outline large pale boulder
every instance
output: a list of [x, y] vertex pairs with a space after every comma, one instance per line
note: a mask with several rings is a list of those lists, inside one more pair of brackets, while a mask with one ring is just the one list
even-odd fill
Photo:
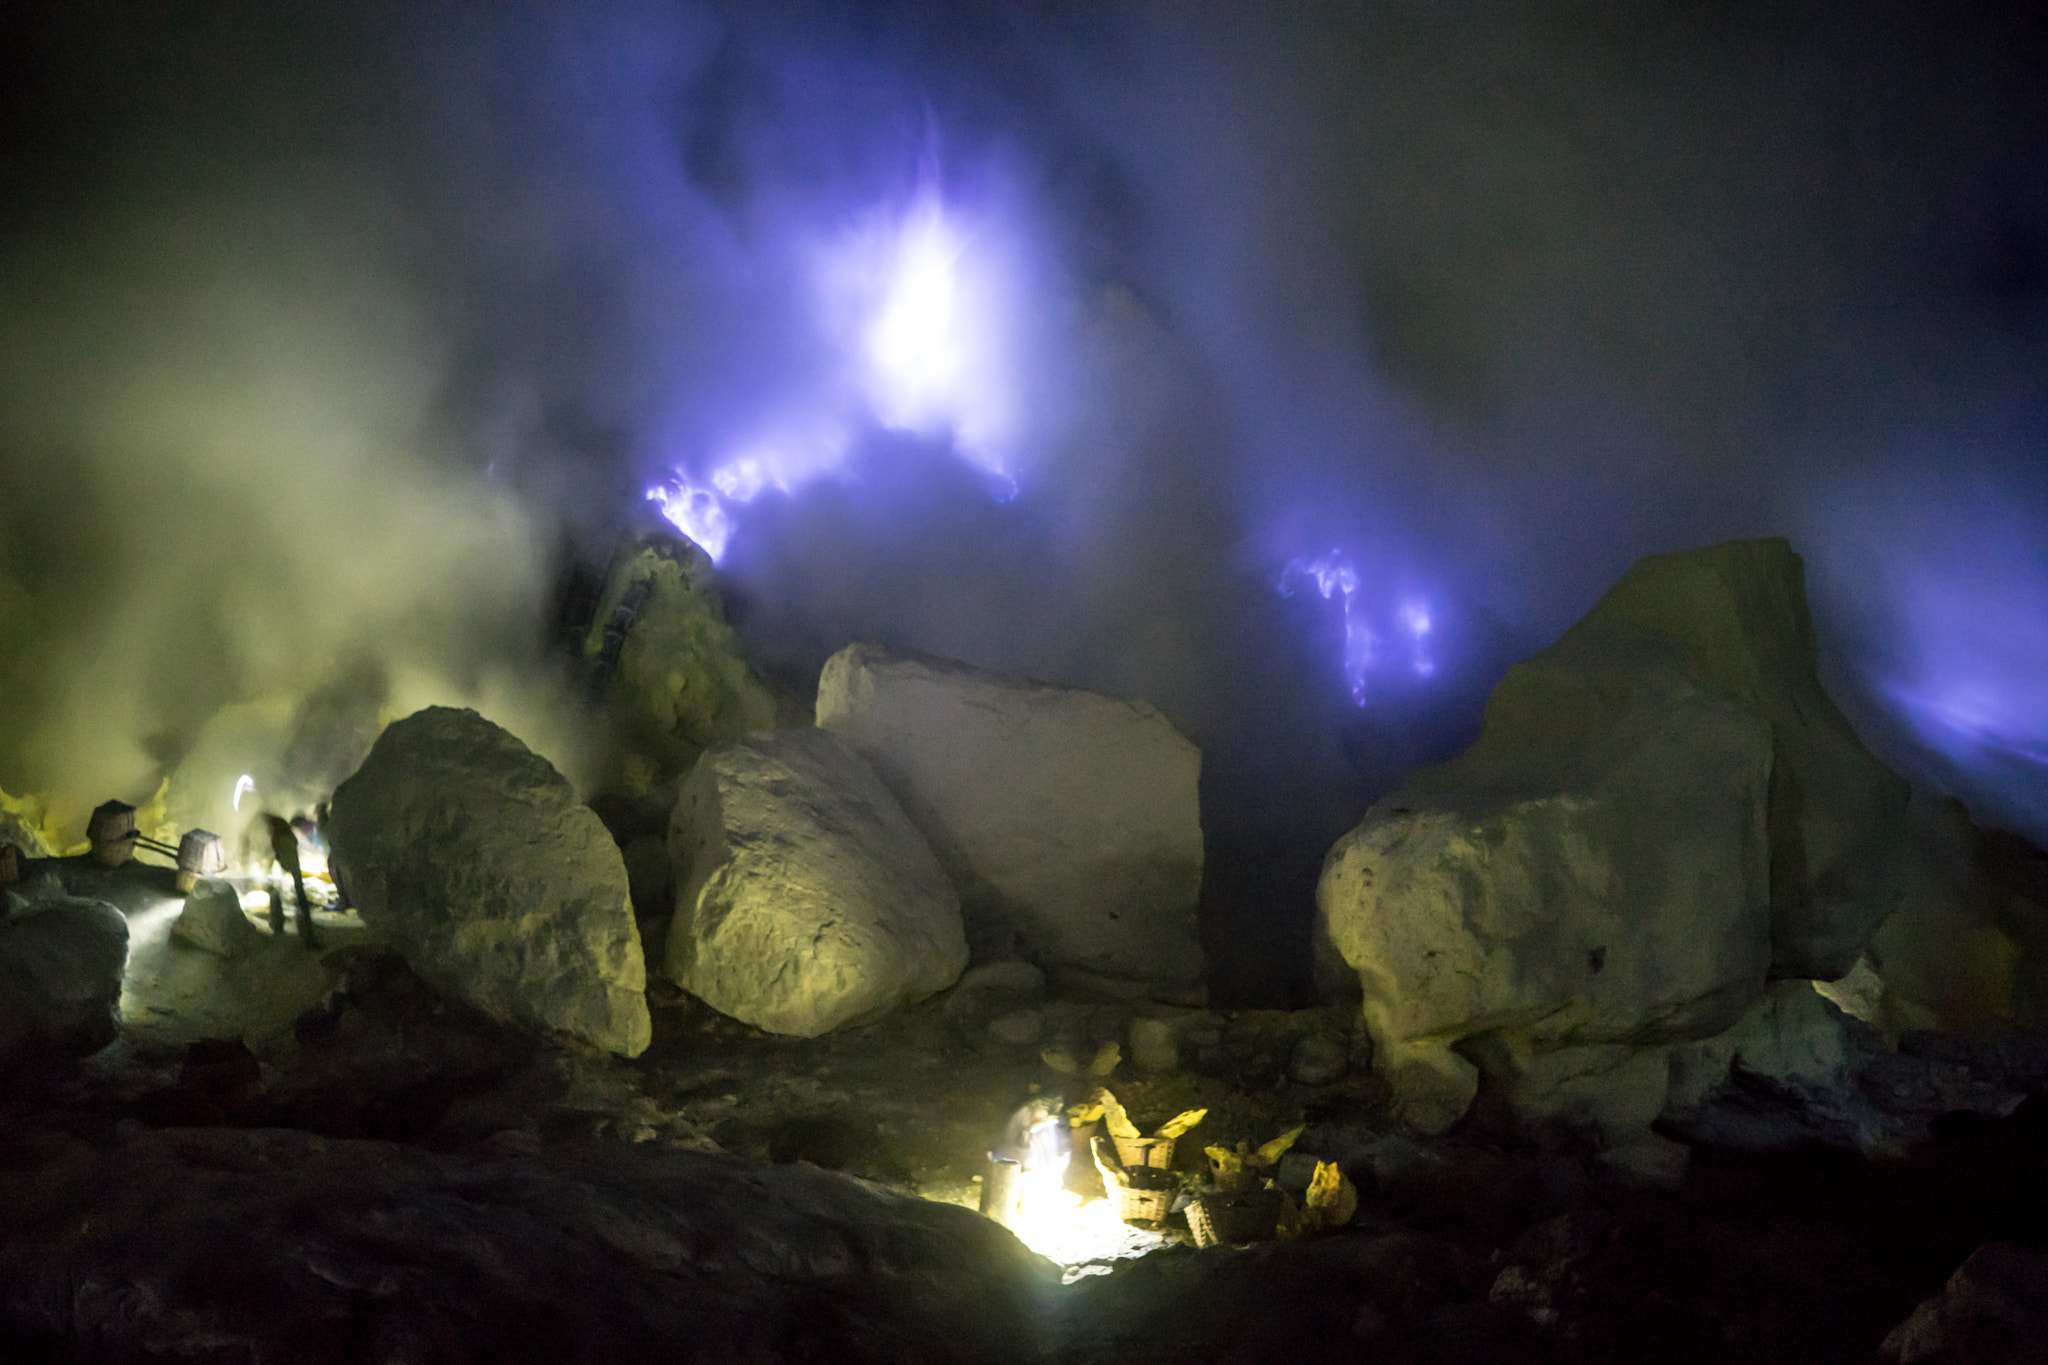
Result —
[[669, 841], [680, 893], [667, 947], [667, 970], [676, 983], [732, 1017], [772, 1032], [811, 1037], [924, 998], [954, 983], [966, 965], [968, 954], [957, 894], [916, 828], [865, 762], [830, 732], [813, 729], [751, 735], [706, 751], [684, 783], [672, 818]]
[[[1769, 807], [1773, 975], [1833, 980], [1850, 970], [1871, 933], [1897, 903], [1896, 874], [1905, 833], [1909, 786], [1867, 751], [1818, 682], [1816, 639], [1807, 606], [1802, 562], [1781, 537], [1643, 558], [1544, 656], [1582, 679], [1626, 683], [1627, 669], [1614, 664], [1644, 650], [1663, 656], [1703, 687], [1762, 717], [1770, 726], [1773, 754]], [[1488, 729], [1505, 732], [1546, 726], [1547, 690], [1515, 688], [1510, 677], [1489, 706]]]
[[816, 721], [844, 738], [875, 767], [958, 886], [971, 938], [999, 951], [1009, 935], [1066, 990], [1198, 1004], [1204, 995], [1204, 964], [1195, 917], [1204, 855], [1198, 801], [1200, 750], [1148, 703], [1008, 677], [943, 660], [891, 654], [873, 645], [853, 644], [832, 657], [820, 678]]
[[1333, 848], [1317, 892], [1321, 930], [1360, 978], [1366, 1022], [1376, 1042], [1403, 1045], [1512, 1029], [1545, 1046], [1662, 1041], [1714, 1034], [1732, 1023], [1761, 991], [1768, 962], [1768, 855], [1762, 804], [1770, 772], [1769, 735], [1761, 720], [1668, 674], [1639, 681], [1634, 708], [1541, 786], [1506, 773], [1476, 774], [1473, 783], [1422, 783], [1383, 802]]
[[333, 855], [345, 892], [366, 923], [436, 989], [508, 1024], [562, 1032], [622, 1055], [638, 1055], [651, 1039], [642, 948], [629, 903], [626, 872], [619, 850], [594, 812], [578, 802], [568, 780], [516, 738], [472, 710], [432, 707], [394, 723], [379, 737], [361, 768], [334, 792], [328, 825]]
[[1766, 975], [1841, 977], [1894, 901], [1907, 789], [1860, 745], [1819, 685], [1799, 559], [1778, 539], [1643, 559], [1559, 643], [1512, 668], [1490, 699], [1481, 736], [1460, 759], [1415, 774], [1331, 850], [1318, 891], [1318, 946], [1357, 975], [1368, 1025], [1392, 1057], [1498, 1032], [1516, 1057], [1556, 1047], [1656, 1046], [1718, 1034], [1759, 998]]
[[128, 951], [128, 927], [123, 915], [111, 905], [89, 899], [59, 898], [32, 903], [0, 920], [0, 1071], [44, 1058], [87, 1055], [112, 1041], [118, 1032], [118, 1010]]

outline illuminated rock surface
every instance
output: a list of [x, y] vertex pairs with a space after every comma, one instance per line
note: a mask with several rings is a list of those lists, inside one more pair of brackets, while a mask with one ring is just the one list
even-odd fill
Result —
[[1194, 918], [1204, 856], [1197, 795], [1201, 752], [1149, 704], [998, 675], [949, 661], [896, 655], [858, 643], [832, 656], [820, 678], [817, 724], [841, 735], [876, 768], [956, 883], [977, 952], [1011, 935], [1048, 971], [1056, 988], [1194, 1003], [1203, 993], [1204, 963]]
[[1363, 983], [1366, 1016], [1376, 1039], [1404, 1043], [1512, 1028], [1552, 1045], [1706, 1036], [1730, 1025], [1761, 989], [1768, 961], [1767, 876], [1763, 799], [1769, 775], [1769, 737], [1760, 721], [1667, 675], [1637, 686], [1632, 712], [1614, 722], [1549, 791], [1514, 774], [1479, 773], [1457, 786], [1445, 771], [1382, 802], [1330, 855], [1319, 890], [1320, 911], [1330, 939]]
[[117, 1036], [117, 1014], [129, 938], [126, 920], [115, 907], [95, 900], [66, 897], [33, 903], [0, 921], [0, 1069], [45, 1057], [87, 1055], [110, 1042]]
[[432, 707], [392, 724], [379, 738], [360, 770], [334, 792], [329, 835], [346, 892], [365, 922], [433, 986], [496, 1019], [568, 1034], [629, 1057], [644, 1050], [650, 1038], [642, 948], [629, 904], [626, 871], [619, 851], [595, 813], [579, 802], [566, 779], [507, 732], [470, 710]]
[[[1514, 667], [1491, 696], [1481, 737], [1458, 760], [1415, 774], [1332, 849], [1319, 888], [1319, 936], [1357, 975], [1375, 1039], [1411, 1046], [1499, 1034], [1496, 1061], [1528, 1079], [1555, 1071], [1549, 1062], [1510, 1060], [1559, 1047], [1659, 1045], [1721, 1033], [1758, 998], [1766, 975], [1842, 975], [1896, 899], [1897, 846], [1904, 829], [1905, 786], [1864, 750], [1818, 685], [1799, 560], [1781, 540], [1734, 543], [1641, 561], [1559, 643]], [[1626, 1116], [1644, 1109], [1647, 1067], [1587, 1065], [1566, 1072], [1630, 1078], [1592, 1108]], [[1523, 1085], [1535, 1114], [1551, 1112]]]
[[618, 721], [624, 743], [650, 761], [656, 781], [686, 769], [707, 746], [776, 724], [776, 701], [744, 661], [715, 591], [711, 561], [700, 549], [677, 537], [656, 533], [614, 563], [583, 646], [586, 663], [600, 672], [607, 704]]
[[249, 919], [242, 909], [239, 894], [231, 884], [217, 879], [201, 879], [193, 886], [171, 930], [172, 939], [223, 957], [237, 957], [260, 950], [267, 942], [266, 936]]
[[[50, 851], [38, 831], [28, 820], [13, 812], [0, 807], [0, 845], [11, 846], [19, 849], [23, 858], [43, 858], [49, 856]], [[0, 799], [5, 799], [5, 793], [0, 791]]]
[[666, 953], [671, 979], [726, 1014], [772, 1032], [810, 1037], [924, 998], [954, 983], [968, 962], [958, 896], [923, 839], [867, 764], [832, 733], [811, 729], [749, 736], [706, 752], [681, 788], [669, 835], [679, 895]]

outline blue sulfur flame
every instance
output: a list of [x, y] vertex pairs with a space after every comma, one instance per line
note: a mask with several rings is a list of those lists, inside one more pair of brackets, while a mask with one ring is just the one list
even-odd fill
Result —
[[681, 468], [646, 492], [673, 524], [718, 562], [740, 527], [737, 510], [770, 489], [793, 494], [820, 477], [844, 472], [862, 426], [934, 439], [987, 476], [990, 497], [1004, 503], [1017, 496], [1018, 478], [1005, 451], [1013, 442], [1017, 379], [1007, 361], [1008, 287], [997, 250], [975, 250], [998, 235], [991, 229], [976, 230], [948, 208], [940, 192], [935, 161], [926, 155], [915, 191], [899, 210], [868, 213], [817, 253], [809, 264], [818, 331], [844, 383], [780, 396], [757, 422], [763, 434], [714, 464], [700, 479]]
[[1416, 679], [1427, 680], [1438, 670], [1431, 639], [1435, 626], [1428, 603], [1412, 596], [1399, 601], [1387, 629], [1376, 629], [1371, 618], [1371, 609], [1361, 591], [1361, 575], [1353, 559], [1339, 548], [1318, 557], [1295, 557], [1283, 570], [1277, 586], [1282, 597], [1293, 597], [1305, 586], [1312, 587], [1323, 600], [1340, 602], [1344, 636], [1341, 665], [1353, 700], [1359, 707], [1369, 704], [1371, 675], [1384, 670], [1401, 670]]

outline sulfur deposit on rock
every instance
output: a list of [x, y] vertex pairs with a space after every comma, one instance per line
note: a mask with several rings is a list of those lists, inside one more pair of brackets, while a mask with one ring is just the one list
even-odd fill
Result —
[[99, 1049], [116, 1038], [123, 972], [128, 956], [128, 923], [117, 909], [98, 900], [58, 898], [34, 903], [0, 920], [0, 1071], [51, 1056], [84, 1056]]
[[657, 531], [615, 559], [582, 651], [601, 680], [606, 700], [620, 725], [623, 744], [649, 762], [656, 782], [687, 769], [707, 746], [777, 724], [776, 701], [742, 658], [713, 584], [711, 562], [701, 549], [680, 538]]
[[[1318, 937], [1357, 975], [1368, 1026], [1389, 1059], [1424, 1055], [1487, 1036], [1484, 1052], [1531, 1113], [1604, 1115], [1597, 1127], [1625, 1125], [1650, 1106], [1652, 1066], [1598, 1050], [1553, 1063], [1539, 1055], [1554, 1049], [1650, 1048], [1720, 1034], [1760, 997], [1767, 975], [1841, 977], [1894, 901], [1893, 872], [1904, 822], [1905, 786], [1864, 750], [1819, 687], [1799, 561], [1781, 539], [1643, 559], [1559, 643], [1512, 668], [1490, 699], [1481, 736], [1458, 760], [1415, 774], [1331, 850], [1318, 891]], [[1448, 1090], [1432, 1083], [1417, 1095], [1436, 1120]]]
[[503, 1022], [563, 1032], [622, 1055], [637, 1056], [650, 1043], [643, 952], [631, 910], [622, 855], [596, 815], [578, 801], [567, 780], [513, 736], [471, 710], [432, 707], [394, 723], [380, 736], [360, 770], [334, 792], [328, 829], [344, 888], [363, 920], [429, 984]]
[[[37, 825], [29, 818], [33, 811], [17, 813], [0, 804], [0, 845], [15, 847], [24, 859], [49, 857], [50, 851]], [[0, 791], [0, 803], [7, 802], [6, 793]]]
[[672, 980], [721, 1011], [770, 1032], [811, 1037], [930, 996], [957, 980], [968, 959], [957, 894], [921, 836], [871, 769], [837, 737], [819, 729], [750, 735], [706, 752], [682, 787], [671, 824], [670, 845], [680, 892], [665, 959]]
[[892, 654], [873, 645], [855, 644], [828, 660], [819, 683], [817, 723], [844, 738], [874, 766], [959, 888], [971, 938], [999, 949], [1011, 937], [1066, 991], [1197, 1004], [1203, 996], [1204, 964], [1195, 919], [1204, 856], [1197, 795], [1201, 752], [1149, 703], [1007, 677], [948, 661]]

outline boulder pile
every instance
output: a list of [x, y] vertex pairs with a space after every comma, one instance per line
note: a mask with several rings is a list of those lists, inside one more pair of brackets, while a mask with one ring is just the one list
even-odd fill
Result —
[[1480, 738], [1457, 760], [1415, 773], [1331, 850], [1318, 890], [1318, 935], [1326, 963], [1352, 973], [1379, 1061], [1412, 1125], [1439, 1131], [1466, 1111], [1484, 1069], [1523, 1116], [1594, 1128], [1618, 1146], [1655, 1146], [1647, 1128], [1666, 1102], [1668, 1045], [1721, 1034], [1761, 1002], [1769, 977], [1840, 978], [1895, 904], [1908, 788], [1862, 746], [1820, 686], [1801, 563], [1783, 539], [1733, 543], [1641, 560], [1556, 644], [1511, 669], [1490, 698]]

